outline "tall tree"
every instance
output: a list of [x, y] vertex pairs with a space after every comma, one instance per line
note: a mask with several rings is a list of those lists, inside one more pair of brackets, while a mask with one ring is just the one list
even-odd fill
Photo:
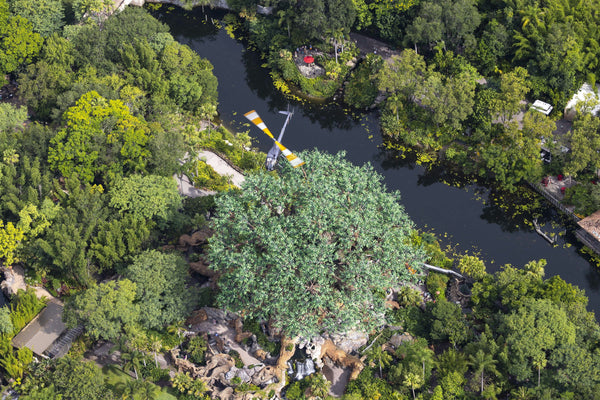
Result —
[[110, 192], [110, 205], [123, 213], [130, 213], [135, 218], [145, 220], [155, 219], [166, 221], [171, 218], [174, 212], [181, 207], [181, 197], [179, 194], [176, 183], [171, 177], [165, 177], [153, 175], [140, 175], [136, 174], [128, 177], [115, 179]]
[[166, 254], [154, 250], [145, 252], [137, 256], [125, 272], [125, 276], [136, 284], [136, 300], [140, 308], [142, 325], [150, 329], [155, 329], [163, 327], [177, 320], [185, 318], [191, 310], [196, 296], [193, 288], [187, 288], [188, 280], [188, 265], [180, 256], [173, 254]]
[[419, 270], [424, 255], [421, 250], [410, 246], [408, 236], [413, 226], [398, 201], [398, 193], [386, 193], [378, 174], [370, 166], [356, 167], [345, 161], [342, 154], [331, 156], [314, 151], [300, 155], [307, 163], [302, 169], [294, 169], [285, 164], [278, 178], [264, 172], [246, 178], [242, 191], [227, 191], [217, 199], [217, 215], [213, 224], [215, 233], [210, 242], [211, 268], [220, 273], [218, 302], [227, 308], [243, 313], [246, 317], [271, 318], [286, 334], [310, 336], [322, 331], [337, 332], [353, 328], [365, 328], [377, 326], [384, 322], [384, 301], [376, 292], [414, 278], [410, 269]]
[[136, 292], [136, 285], [130, 281], [126, 279], [119, 281], [110, 281], [88, 289], [69, 299], [65, 306], [63, 317], [67, 326], [72, 328], [82, 323], [89, 335], [96, 340], [101, 338], [105, 340], [116, 342], [135, 324], [139, 322], [140, 312], [139, 305], [134, 303]]
[[10, 0], [10, 8], [13, 13], [29, 20], [32, 25], [33, 31], [39, 33], [42, 37], [47, 37], [62, 28], [64, 24], [64, 7], [62, 1], [58, 0]]
[[41, 36], [37, 33], [33, 32], [31, 23], [24, 17], [17, 15], [13, 16], [9, 11], [7, 0], [0, 0], [0, 75], [13, 72], [21, 65], [32, 61], [34, 57], [38, 54], [41, 48], [43, 40]]
[[484, 373], [487, 371], [498, 375], [499, 373], [495, 366], [497, 362], [491, 354], [487, 353], [482, 350], [478, 350], [476, 354], [469, 356], [469, 364], [474, 368], [475, 374], [480, 374], [480, 378], [481, 390], [480, 394], [483, 394], [484, 388]]
[[531, 378], [532, 365], [535, 361], [540, 369], [541, 367], [540, 360], [545, 359], [556, 347], [575, 343], [576, 336], [575, 325], [569, 321], [565, 312], [557, 306], [545, 299], [526, 298], [517, 312], [504, 316], [501, 331], [505, 333], [510, 356], [508, 361], [510, 370], [519, 382]]
[[511, 120], [522, 108], [522, 103], [529, 91], [528, 74], [527, 70], [521, 67], [517, 67], [512, 71], [501, 75], [500, 82], [500, 89], [490, 103], [490, 111], [493, 116], [506, 126]]
[[131, 115], [128, 108], [119, 100], [107, 100], [94, 91], [82, 95], [75, 106], [68, 109], [64, 116], [65, 128], [59, 131], [51, 141], [48, 157], [49, 162], [53, 169], [57, 170], [64, 176], [69, 176], [76, 172], [84, 182], [90, 182], [101, 177], [115, 177], [128, 173], [144, 171], [147, 160], [150, 154], [146, 146], [149, 139], [149, 132], [145, 122]]
[[391, 94], [400, 93], [404, 100], [414, 101], [416, 89], [421, 86], [426, 76], [426, 66], [424, 58], [413, 50], [405, 49], [399, 56], [393, 55], [384, 63], [383, 67], [378, 74], [378, 88]]
[[571, 151], [569, 153], [565, 171], [570, 175], [575, 176], [579, 173], [589, 168], [594, 172], [600, 167], [600, 156], [596, 150], [600, 147], [600, 120], [590, 114], [582, 114], [578, 116], [573, 125], [573, 130], [569, 133], [570, 145]]

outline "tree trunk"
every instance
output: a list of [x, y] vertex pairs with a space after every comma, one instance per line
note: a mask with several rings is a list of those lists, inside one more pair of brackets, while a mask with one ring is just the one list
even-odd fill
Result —
[[136, 367], [134, 365], [133, 370], [134, 368], [134, 373], [137, 381], [139, 379]]
[[481, 394], [483, 393], [484, 387], [484, 371], [482, 368], [481, 379]]
[[154, 352], [154, 356], [155, 362], [156, 367], [158, 368], [157, 354], [158, 353]]
[[537, 386], [539, 387], [540, 386], [541, 372], [541, 367], [538, 367], [538, 382]]
[[415, 386], [411, 385], [412, 395], [413, 393], [413, 399], [416, 399], [415, 390], [414, 392], [414, 387]]
[[379, 364], [380, 378], [383, 379], [382, 372], [382, 368], [381, 359], [379, 356], [378, 361], [379, 359]]
[[334, 39], [334, 49], [336, 61], [336, 64], [338, 64], [338, 54], [337, 50], [338, 48], [338, 44], [336, 39]]

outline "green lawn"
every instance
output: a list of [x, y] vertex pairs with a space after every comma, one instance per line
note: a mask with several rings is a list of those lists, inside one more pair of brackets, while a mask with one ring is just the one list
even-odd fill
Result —
[[[133, 380], [133, 378], [120, 369], [122, 368], [114, 365], [103, 366], [102, 370], [107, 384], [114, 388], [118, 384], [126, 382], [128, 380]], [[157, 399], [158, 400], [177, 400], [177, 396], [171, 393], [174, 393], [173, 389], [169, 387], [161, 388], [161, 392]]]

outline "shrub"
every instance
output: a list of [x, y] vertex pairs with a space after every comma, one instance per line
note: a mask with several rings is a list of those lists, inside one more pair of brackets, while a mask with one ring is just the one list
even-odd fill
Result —
[[187, 344], [186, 349], [189, 355], [189, 359], [194, 363], [199, 364], [203, 364], [204, 360], [205, 353], [207, 349], [207, 344], [205, 340], [202, 336], [195, 336], [190, 338]]
[[280, 351], [281, 342], [273, 342], [269, 340], [267, 336], [262, 330], [258, 321], [254, 319], [245, 319], [243, 325], [243, 330], [251, 332], [256, 336], [259, 346], [264, 350], [271, 354], [278, 354]]
[[433, 272], [430, 272], [426, 279], [426, 283], [427, 289], [434, 299], [445, 299], [445, 293], [447, 285], [449, 278], [445, 275]]

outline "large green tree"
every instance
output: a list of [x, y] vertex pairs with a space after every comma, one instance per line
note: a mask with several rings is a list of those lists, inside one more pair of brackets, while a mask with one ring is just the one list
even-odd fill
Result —
[[136, 300], [140, 307], [141, 323], [148, 328], [160, 328], [175, 321], [184, 319], [192, 309], [195, 296], [194, 288], [188, 287], [188, 265], [179, 255], [162, 253], [154, 250], [145, 252], [137, 256], [125, 272], [125, 276], [136, 284]]
[[136, 174], [128, 177], [116, 179], [110, 192], [110, 205], [123, 213], [131, 213], [135, 219], [149, 220], [155, 218], [165, 221], [169, 219], [181, 206], [181, 197], [178, 191], [176, 182], [170, 177], [165, 177], [154, 175], [140, 175]]
[[136, 284], [125, 279], [118, 281], [110, 281], [90, 288], [76, 295], [66, 303], [63, 316], [67, 326], [71, 328], [83, 324], [87, 332], [92, 338], [113, 341], [117, 341], [139, 321], [140, 313], [139, 305], [134, 303], [136, 292]]
[[125, 173], [138, 172], [144, 171], [146, 163], [150, 153], [146, 146], [149, 139], [149, 132], [145, 122], [131, 115], [128, 108], [119, 100], [107, 100], [94, 91], [82, 95], [75, 106], [68, 109], [63, 117], [66, 125], [64, 129], [60, 130], [52, 140], [48, 155], [49, 162], [53, 169], [58, 170], [64, 177], [76, 172], [83, 181], [90, 182], [96, 179], [107, 179], [102, 173], [108, 173], [109, 177], [119, 176]]
[[101, 369], [93, 362], [69, 356], [52, 360], [43, 360], [33, 365], [31, 373], [27, 377], [23, 384], [19, 386], [19, 392], [23, 395], [19, 398], [29, 400], [39, 399], [50, 400], [106, 400], [113, 399], [114, 395], [111, 390], [106, 384]]
[[329, 155], [314, 151], [300, 155], [307, 162], [303, 168], [293, 169], [286, 163], [278, 176], [264, 172], [247, 177], [241, 191], [227, 191], [217, 198], [217, 214], [213, 224], [215, 233], [210, 242], [211, 268], [220, 273], [218, 302], [224, 307], [239, 312], [246, 317], [270, 318], [289, 335], [313, 335], [323, 331], [338, 332], [353, 328], [368, 329], [385, 322], [384, 291], [400, 282], [414, 280], [411, 271], [420, 269], [424, 254], [420, 249], [412, 246], [408, 238], [413, 226], [400, 203], [398, 193], [387, 193], [380, 177], [369, 164], [358, 168], [343, 159], [345, 154]]
[[539, 299], [527, 298], [518, 310], [504, 317], [501, 330], [505, 334], [509, 357], [509, 372], [520, 381], [532, 378], [532, 372], [541, 368], [545, 363], [539, 362], [547, 359], [557, 347], [565, 347], [576, 342], [576, 326], [569, 321], [566, 313], [547, 299]]
[[15, 14], [27, 19], [32, 25], [34, 31], [45, 37], [60, 29], [64, 24], [64, 8], [62, 0], [9, 0], [11, 11]]

